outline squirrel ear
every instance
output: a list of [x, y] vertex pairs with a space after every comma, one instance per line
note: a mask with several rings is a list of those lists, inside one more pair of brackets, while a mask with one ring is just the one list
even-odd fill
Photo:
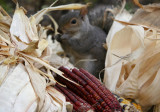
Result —
[[80, 15], [84, 21], [85, 14], [86, 16], [88, 12], [88, 11], [87, 7], [83, 7], [80, 11]]

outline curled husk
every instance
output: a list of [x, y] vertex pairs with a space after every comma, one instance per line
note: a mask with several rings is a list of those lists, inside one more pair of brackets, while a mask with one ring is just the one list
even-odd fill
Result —
[[[154, 12], [156, 17], [157, 16], [156, 14], [159, 9], [160, 8], [155, 8], [155, 4], [153, 8], [157, 10], [151, 10], [151, 5], [146, 8], [149, 8], [145, 10], [143, 9], [139, 9], [144, 11], [143, 14], [144, 18], [140, 17], [139, 18], [135, 15], [139, 14], [139, 11], [134, 15], [131, 21], [127, 23], [125, 22], [120, 22], [124, 24], [124, 27], [122, 28], [118, 31], [114, 33], [114, 35], [108, 35], [108, 39], [107, 43], [108, 47], [108, 51], [106, 59], [106, 63], [105, 76], [104, 80], [105, 84], [111, 91], [116, 93], [121, 96], [128, 98], [135, 99], [137, 103], [138, 103], [143, 107], [143, 111], [147, 111], [151, 106], [156, 105], [160, 103], [160, 87], [159, 83], [160, 79], [160, 53], [159, 51], [160, 47], [159, 43], [160, 35], [159, 29], [155, 24], [155, 23], [152, 24], [152, 17], [152, 16]], [[139, 24], [136, 19], [134, 21], [135, 18], [145, 22]], [[150, 20], [149, 20], [144, 17], [150, 18], [149, 17], [151, 18]], [[153, 25], [151, 27], [150, 24], [151, 24]], [[141, 14], [142, 16], [142, 12], [141, 10]]]
[[[26, 14], [26, 10], [17, 4], [15, 12], [12, 19], [1, 7], [0, 10], [0, 69], [1, 73], [0, 74], [0, 112], [8, 112], [13, 111], [20, 112], [31, 111], [31, 112], [35, 111], [40, 112], [38, 111], [45, 112], [71, 112], [73, 107], [69, 102], [66, 102], [66, 98], [59, 92], [50, 85], [55, 85], [56, 82], [51, 72], [52, 71], [63, 77], [68, 80], [69, 80], [62, 75], [63, 73], [55, 68], [61, 65], [54, 65], [56, 62], [54, 56], [56, 57], [59, 55], [51, 55], [54, 51], [47, 39], [46, 29], [39, 24], [39, 22], [44, 14], [48, 12], [53, 10], [72, 9], [77, 9], [86, 6], [81, 4], [74, 4], [54, 7], [50, 7], [43, 9], [36, 14], [29, 18], [24, 14]], [[52, 58], [52, 63], [54, 67], [49, 63]], [[57, 58], [58, 60], [61, 60], [61, 58]], [[65, 63], [67, 64], [68, 59]], [[58, 62], [62, 64], [62, 62]]]

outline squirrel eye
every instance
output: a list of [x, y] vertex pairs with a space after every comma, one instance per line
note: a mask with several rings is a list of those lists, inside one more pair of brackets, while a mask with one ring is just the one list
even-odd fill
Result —
[[71, 19], [71, 24], [76, 24], [77, 22], [76, 18], [75, 20], [74, 18], [72, 21]]

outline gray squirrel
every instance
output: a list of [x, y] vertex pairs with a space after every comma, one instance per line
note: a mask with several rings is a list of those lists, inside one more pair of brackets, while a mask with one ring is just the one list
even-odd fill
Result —
[[[92, 11], [88, 13], [86, 9], [85, 8], [80, 10], [81, 11], [75, 10], [77, 11], [71, 11], [61, 17], [59, 23], [59, 27], [62, 34], [58, 36], [56, 36], [56, 38], [60, 43], [65, 52], [69, 58], [71, 63], [78, 68], [83, 68], [98, 78], [99, 77], [99, 73], [104, 69], [105, 65], [105, 59], [107, 50], [103, 47], [103, 44], [106, 43], [106, 39], [108, 31], [111, 26], [113, 21], [112, 19], [112, 15], [109, 11], [107, 18], [104, 22], [106, 23], [103, 23], [104, 14], [106, 7], [107, 6], [104, 7], [98, 7]], [[111, 8], [111, 5], [107, 7]]]

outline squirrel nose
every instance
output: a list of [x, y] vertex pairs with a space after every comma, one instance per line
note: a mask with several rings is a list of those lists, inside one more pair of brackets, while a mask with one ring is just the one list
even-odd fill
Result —
[[57, 34], [56, 36], [55, 34], [55, 39], [59, 42], [63, 41], [62, 40], [61, 38], [62, 34]]

